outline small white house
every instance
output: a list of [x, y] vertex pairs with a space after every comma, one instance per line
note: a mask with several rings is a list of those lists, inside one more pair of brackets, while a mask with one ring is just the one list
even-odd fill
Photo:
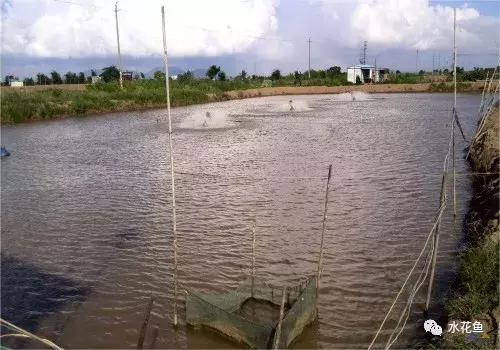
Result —
[[23, 87], [24, 85], [23, 81], [13, 80], [12, 80], [9, 82], [11, 87]]
[[381, 82], [385, 80], [388, 69], [382, 68], [377, 68], [372, 65], [361, 64], [353, 66], [347, 68], [347, 79], [349, 82], [356, 83], [356, 78], [359, 76], [361, 83], [377, 82]]
[[100, 76], [91, 76], [91, 82], [92, 84], [96, 84], [102, 82], [102, 77]]

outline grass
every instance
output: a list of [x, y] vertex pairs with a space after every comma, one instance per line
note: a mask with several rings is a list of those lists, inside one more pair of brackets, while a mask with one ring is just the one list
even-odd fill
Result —
[[[65, 115], [81, 115], [91, 113], [120, 111], [145, 108], [155, 106], [164, 106], [166, 102], [164, 84], [147, 82], [135, 83], [126, 84], [124, 89], [120, 90], [116, 84], [112, 83], [95, 86], [89, 86], [86, 91], [72, 91], [59, 89], [25, 92], [19, 92], [15, 91], [2, 94], [1, 105], [2, 123], [18, 123], [37, 120], [46, 120]], [[205, 92], [188, 86], [171, 88], [171, 98], [172, 106], [178, 106], [209, 102], [210, 98]]]
[[478, 246], [466, 249], [460, 256], [460, 265], [458, 277], [459, 283], [457, 291], [454, 296], [447, 303], [446, 310], [450, 319], [470, 320], [477, 316], [486, 314], [498, 306], [498, 301], [497, 288], [499, 281], [498, 270], [499, 272], [499, 244], [491, 241], [486, 241]]
[[[20, 123], [29, 121], [46, 120], [67, 116], [76, 116], [94, 113], [126, 111], [166, 106], [165, 89], [165, 80], [147, 79], [149, 80], [125, 81], [123, 90], [119, 89], [118, 84], [114, 82], [92, 85], [88, 85], [85, 90], [75, 90], [56, 88], [45, 90], [2, 90], [1, 107], [1, 122], [5, 124]], [[241, 91], [254, 88], [259, 88], [271, 81], [263, 77], [256, 77], [252, 79], [245, 79], [237, 78], [225, 81], [216, 81], [205, 79], [186, 79], [182, 81], [171, 81], [171, 106], [180, 106], [205, 103], [212, 101], [219, 101], [229, 98], [224, 93], [228, 91]], [[346, 82], [346, 73], [329, 76], [315, 73], [310, 80], [297, 79], [291, 74], [272, 81], [272, 87], [293, 86], [338, 86], [353, 85]], [[430, 92], [448, 92], [453, 88], [441, 82], [440, 84], [431, 84]], [[406, 74], [401, 76], [395, 83], [405, 83], [412, 82], [416, 75]], [[460, 83], [459, 90], [467, 90], [467, 83]]]

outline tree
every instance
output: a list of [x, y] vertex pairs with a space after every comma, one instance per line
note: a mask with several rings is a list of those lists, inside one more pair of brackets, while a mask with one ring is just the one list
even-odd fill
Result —
[[155, 80], [160, 80], [164, 81], [165, 80], [165, 76], [166, 76], [164, 72], [158, 70], [154, 72], [153, 76]]
[[220, 66], [213, 65], [211, 66], [210, 66], [206, 73], [206, 75], [209, 79], [213, 80], [221, 70], [220, 67]]
[[59, 73], [55, 71], [50, 72], [51, 78], [53, 84], [62, 84], [63, 82], [61, 77]]
[[112, 66], [111, 66], [103, 68], [102, 72], [100, 75], [104, 81], [104, 82], [117, 81], [118, 81], [120, 76], [120, 71], [114, 65]]
[[93, 69], [91, 69], [91, 76], [97, 76], [97, 74], [95, 70]]
[[420, 75], [422, 75], [426, 72], [424, 70], [420, 70], [418, 73]]
[[394, 72], [398, 75], [401, 74], [400, 70], [396, 70], [396, 72]]
[[37, 76], [36, 83], [39, 85], [46, 85], [51, 84], [51, 79], [49, 77], [42, 73], [38, 73]]
[[78, 83], [83, 84], [84, 84], [86, 79], [85, 78], [85, 74], [82, 72], [80, 72], [78, 78]]
[[141, 79], [145, 79], [145, 77], [144, 73], [140, 72], [140, 75]]
[[338, 66], [333, 66], [329, 68], [328, 68], [326, 72], [327, 76], [332, 77], [336, 76], [341, 74], [341, 68]]
[[219, 81], [225, 81], [226, 79], [226, 73], [224, 71], [220, 71], [217, 76]]
[[300, 85], [301, 83], [302, 78], [302, 74], [298, 71], [295, 71], [294, 74], [294, 84], [296, 85]]
[[182, 84], [188, 83], [194, 79], [194, 76], [192, 72], [188, 70], [187, 72], [179, 74], [177, 78], [177, 79], [179, 82], [180, 83], [184, 83]]
[[77, 75], [75, 73], [71, 72], [67, 72], [64, 76], [65, 77], [65, 81], [63, 81], [67, 84], [72, 84], [77, 83]]
[[271, 79], [273, 80], [277, 80], [281, 79], [281, 73], [279, 69], [277, 69], [273, 71], [271, 75]]
[[240, 74], [240, 77], [244, 80], [246, 80], [247, 76], [247, 72], [244, 70], [242, 70]]
[[5, 75], [4, 85], [8, 86], [10, 85], [10, 81], [13, 80], [17, 80], [15, 76], [13, 75], [7, 75], [6, 77]]
[[35, 84], [35, 83], [33, 79], [34, 78], [28, 77], [30, 78], [25, 78], [23, 82], [25, 86], [31, 86]]

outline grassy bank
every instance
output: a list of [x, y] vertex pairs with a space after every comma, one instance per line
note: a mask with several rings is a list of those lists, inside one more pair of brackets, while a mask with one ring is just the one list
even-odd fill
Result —
[[499, 111], [498, 104], [489, 114], [480, 135], [471, 146], [469, 159], [472, 171], [479, 174], [473, 177], [473, 195], [465, 221], [466, 237], [467, 246], [460, 255], [459, 270], [455, 292], [446, 302], [446, 310], [449, 320], [468, 321], [478, 321], [482, 322], [489, 337], [481, 338], [472, 338], [463, 334], [447, 335], [435, 346], [446, 349], [490, 349], [495, 347], [498, 335], [498, 324], [500, 320], [499, 295], [499, 180], [498, 174], [500, 161], [499, 152]]
[[[124, 90], [120, 90], [115, 82], [103, 84], [88, 85], [85, 90], [75, 90], [55, 88], [44, 90], [2, 90], [1, 101], [1, 120], [2, 124], [8, 124], [51, 119], [90, 114], [135, 110], [153, 108], [160, 108], [166, 106], [165, 89], [164, 81], [151, 79], [149, 80], [129, 81], [125, 82]], [[171, 86], [171, 98], [172, 106], [181, 106], [233, 99], [288, 94], [318, 94], [339, 93], [353, 91], [363, 91], [371, 93], [398, 92], [442, 92], [453, 91], [450, 83], [394, 84], [355, 85], [338, 86], [336, 81], [330, 81], [334, 86], [284, 86], [262, 87], [262, 81], [248, 79], [244, 80], [214, 81], [203, 79], [184, 82], [172, 81]], [[459, 91], [477, 91], [482, 87], [482, 83], [459, 83]], [[287, 82], [277, 80], [276, 85]]]

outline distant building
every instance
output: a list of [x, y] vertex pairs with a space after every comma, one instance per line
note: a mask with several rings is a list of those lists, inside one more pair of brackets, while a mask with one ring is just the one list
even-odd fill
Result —
[[387, 80], [389, 70], [386, 68], [377, 68], [373, 65], [360, 64], [354, 66], [348, 67], [347, 72], [347, 80], [355, 84], [358, 76], [361, 83], [369, 83], [373, 82], [378, 83]]
[[96, 84], [102, 82], [102, 77], [100, 76], [92, 76], [91, 78], [91, 82], [92, 84]]
[[122, 74], [122, 79], [125, 80], [133, 80], [133, 72], [131, 71], [123, 71]]
[[14, 80], [10, 80], [9, 83], [10, 86], [13, 87], [23, 87], [24, 85], [23, 81]]
[[178, 75], [170, 75], [170, 78], [173, 80], [177, 80], [178, 79]]

